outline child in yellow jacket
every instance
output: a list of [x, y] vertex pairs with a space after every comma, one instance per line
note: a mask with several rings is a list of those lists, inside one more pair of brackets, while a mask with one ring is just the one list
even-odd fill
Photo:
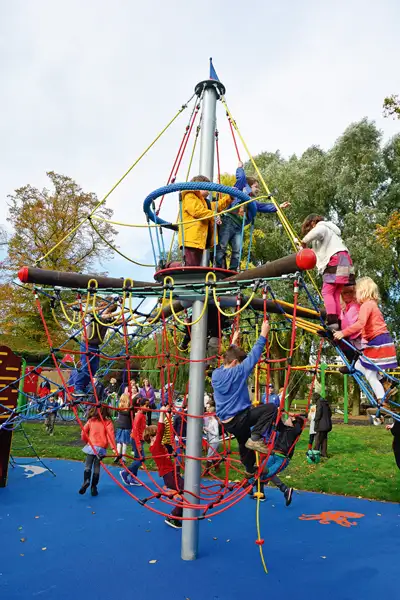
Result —
[[[179, 236], [178, 240], [180, 248], [184, 247], [184, 252], [185, 266], [201, 266], [202, 255], [204, 249], [212, 247], [214, 243], [214, 223], [216, 202], [206, 200], [210, 193], [207, 191], [182, 191], [182, 209], [180, 221], [183, 221], [183, 226], [179, 226]], [[218, 213], [229, 207], [232, 202], [232, 198], [227, 195], [220, 198], [218, 202]], [[206, 176], [199, 175], [190, 180], [194, 182], [208, 182], [210, 181]]]

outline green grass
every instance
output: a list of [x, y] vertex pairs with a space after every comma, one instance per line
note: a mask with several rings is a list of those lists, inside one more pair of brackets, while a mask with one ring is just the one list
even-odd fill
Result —
[[[317, 465], [309, 465], [305, 459], [308, 437], [308, 430], [305, 431], [297, 446], [295, 454], [289, 466], [281, 476], [285, 483], [299, 489], [312, 491], [347, 495], [396, 502], [400, 502], [400, 472], [396, 466], [391, 448], [392, 435], [381, 427], [335, 425], [333, 431], [329, 434], [328, 451], [330, 458]], [[82, 450], [83, 444], [80, 440], [80, 430], [78, 426], [56, 424], [54, 437], [46, 435], [43, 424], [33, 423], [23, 425], [40, 457], [83, 460], [84, 456]], [[21, 432], [14, 432], [12, 453], [16, 456], [28, 456], [26, 444]], [[146, 464], [151, 471], [155, 468], [153, 461], [147, 459]], [[232, 479], [237, 479], [238, 473], [231, 471]], [[105, 462], [111, 462], [110, 458]]]

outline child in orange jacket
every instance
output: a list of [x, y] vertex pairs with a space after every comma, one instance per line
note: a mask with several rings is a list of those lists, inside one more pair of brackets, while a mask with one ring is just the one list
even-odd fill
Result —
[[97, 486], [99, 481], [100, 471], [100, 461], [106, 454], [107, 449], [110, 445], [114, 450], [116, 447], [113, 423], [111, 419], [111, 413], [109, 407], [103, 406], [100, 408], [92, 407], [88, 413], [88, 420], [83, 429], [81, 435], [81, 440], [87, 442], [83, 449], [86, 456], [83, 485], [78, 492], [83, 496], [90, 484], [92, 469], [93, 471], [91, 486], [91, 492], [92, 496], [98, 496]]
[[[185, 266], [201, 266], [201, 262], [204, 249], [212, 247], [214, 242], [214, 225], [216, 202], [207, 200], [210, 192], [202, 190], [203, 191], [186, 191], [182, 192], [181, 213], [179, 219], [184, 224], [179, 226], [179, 231], [178, 242], [180, 247], [184, 249], [184, 254]], [[218, 201], [218, 212], [223, 211], [231, 205], [233, 199], [227, 195], [222, 197]], [[208, 178], [199, 174], [190, 181], [195, 182], [211, 182]]]

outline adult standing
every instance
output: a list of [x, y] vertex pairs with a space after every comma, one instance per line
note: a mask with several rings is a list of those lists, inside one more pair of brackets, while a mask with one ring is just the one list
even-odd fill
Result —
[[314, 398], [317, 399], [316, 405], [315, 424], [316, 439], [315, 442], [314, 449], [320, 451], [322, 457], [327, 458], [327, 448], [328, 434], [332, 429], [332, 412], [328, 400], [317, 394], [314, 394]]
[[146, 422], [149, 427], [152, 423], [152, 412], [150, 412], [156, 408], [155, 392], [153, 387], [150, 383], [149, 379], [145, 378], [143, 382], [142, 388], [140, 389], [140, 393], [143, 398], [148, 400], [149, 404], [149, 408], [152, 409], [146, 412]]

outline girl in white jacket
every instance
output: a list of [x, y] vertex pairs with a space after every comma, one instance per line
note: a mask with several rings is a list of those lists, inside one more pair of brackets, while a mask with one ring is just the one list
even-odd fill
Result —
[[329, 221], [325, 221], [323, 217], [315, 214], [310, 214], [302, 224], [302, 246], [310, 244], [317, 257], [317, 268], [323, 279], [322, 294], [327, 315], [327, 325], [330, 330], [339, 330], [339, 319], [341, 312], [341, 293], [345, 285], [354, 285], [355, 283], [353, 263], [348, 250], [341, 237], [340, 229], [333, 223]]

